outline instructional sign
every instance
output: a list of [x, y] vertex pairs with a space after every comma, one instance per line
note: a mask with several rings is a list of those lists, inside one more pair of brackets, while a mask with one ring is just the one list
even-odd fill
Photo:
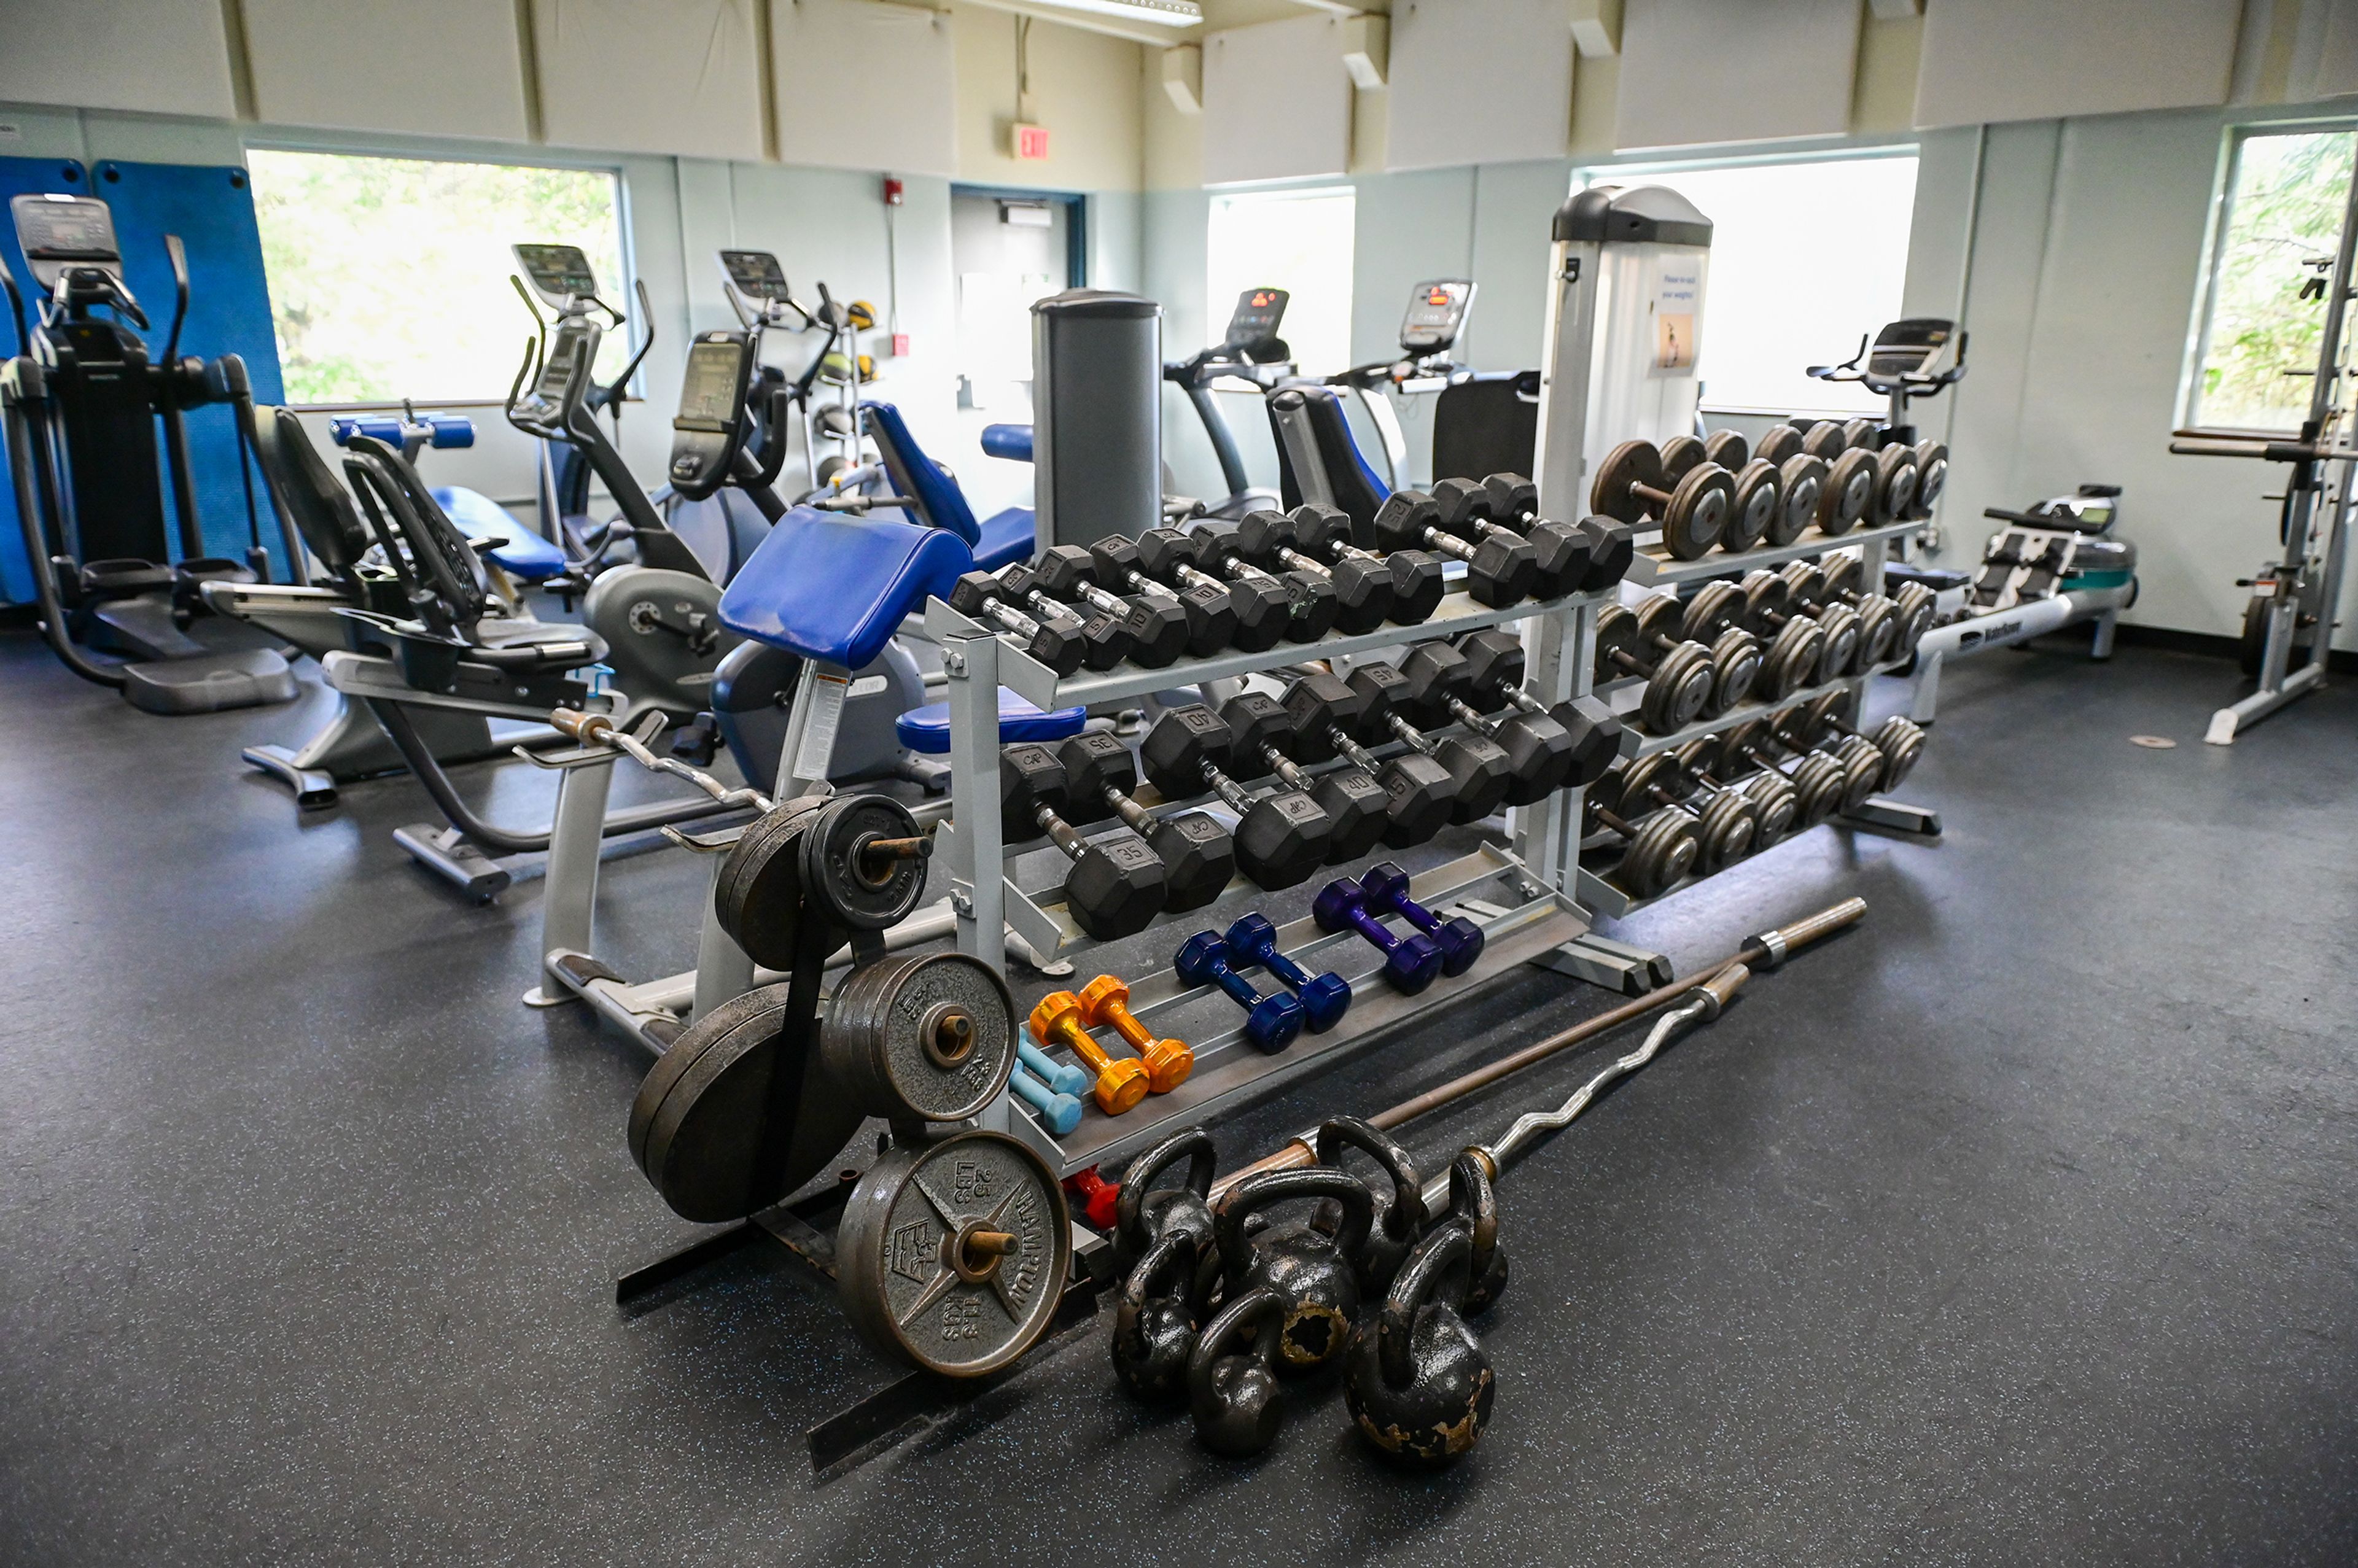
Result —
[[1697, 323], [1701, 293], [1701, 258], [1666, 256], [1659, 263], [1654, 304], [1655, 328], [1655, 369], [1665, 371], [1690, 371], [1695, 363]]

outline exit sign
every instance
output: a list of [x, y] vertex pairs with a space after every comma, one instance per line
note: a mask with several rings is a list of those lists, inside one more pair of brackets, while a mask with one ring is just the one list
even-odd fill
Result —
[[1042, 125], [1016, 123], [1011, 126], [1014, 158], [1024, 161], [1045, 161], [1049, 157], [1049, 130]]

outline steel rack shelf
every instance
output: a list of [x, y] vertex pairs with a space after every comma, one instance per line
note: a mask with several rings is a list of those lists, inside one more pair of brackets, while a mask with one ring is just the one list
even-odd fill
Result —
[[[1873, 546], [1879, 555], [1889, 542], [1926, 525], [1923, 519], [1909, 519], [1875, 526], [1855, 527], [1831, 535], [1813, 526], [1790, 545], [1757, 547], [1731, 555], [1714, 551], [1694, 560], [1677, 560], [1660, 547], [1658, 531], [1650, 543], [1639, 543], [1624, 580], [1643, 587], [1662, 587], [1743, 573], [1758, 568], [1774, 566], [1797, 558], [1819, 556], [1851, 546]], [[1880, 580], [1875, 574], [1865, 574], [1865, 581]]]

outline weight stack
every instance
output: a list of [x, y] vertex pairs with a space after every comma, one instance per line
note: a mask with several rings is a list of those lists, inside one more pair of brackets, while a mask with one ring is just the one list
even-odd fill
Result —
[[1073, 288], [1033, 304], [1033, 456], [1037, 536], [1042, 544], [1087, 545], [1110, 535], [1132, 536], [1161, 523], [1161, 412], [1160, 305], [1134, 295]]

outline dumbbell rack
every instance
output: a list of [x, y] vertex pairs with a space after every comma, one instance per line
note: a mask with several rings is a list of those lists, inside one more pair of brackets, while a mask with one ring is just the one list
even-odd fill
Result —
[[[1284, 1052], [1266, 1056], [1244, 1040], [1240, 1015], [1215, 989], [1183, 985], [1169, 970], [1130, 980], [1130, 1011], [1149, 1024], [1209, 997], [1231, 1011], [1226, 1028], [1184, 1031], [1197, 1062], [1188, 1082], [1114, 1119], [1088, 1106], [1079, 1128], [1061, 1140], [1049, 1133], [1007, 1095], [982, 1119], [1027, 1140], [1064, 1175], [1121, 1159], [1177, 1127], [1210, 1119], [1335, 1065], [1429, 1009], [1460, 1000], [1470, 988], [1584, 937], [1589, 921], [1571, 893], [1572, 843], [1564, 794], [1515, 812], [1508, 843], [1491, 843], [1412, 878], [1412, 894], [1420, 903], [1472, 919], [1485, 930], [1485, 952], [1474, 968], [1411, 997], [1396, 993], [1380, 979], [1381, 956], [1355, 933], [1325, 934], [1308, 916], [1279, 926], [1279, 947], [1311, 969], [1340, 972], [1355, 988], [1351, 1011], [1327, 1033], [1303, 1033]], [[1003, 964], [1002, 929], [1011, 929], [1052, 960], [1095, 946], [1052, 895], [1034, 898], [1007, 874], [1008, 860], [1037, 851], [1036, 843], [1007, 847], [999, 816], [998, 688], [1003, 685], [1040, 708], [1106, 705], [1219, 679], [1271, 672], [1309, 660], [1334, 660], [1526, 621], [1528, 690], [1550, 704], [1571, 696], [1574, 670], [1585, 668], [1585, 653], [1575, 642], [1609, 594], [1489, 609], [1455, 587], [1424, 623], [1181, 662], [1162, 670], [1122, 669], [1061, 678], [988, 627], [933, 600], [925, 611], [925, 634], [942, 648], [948, 682], [952, 817], [936, 830], [936, 859], [948, 868], [959, 949], [996, 967]], [[1199, 910], [1157, 917], [1172, 944], [1207, 923]], [[1214, 795], [1167, 801], [1143, 784], [1133, 797], [1155, 811], [1218, 803]], [[1401, 749], [1397, 742], [1368, 748], [1380, 757]]]
[[[1758, 547], [1732, 555], [1714, 552], [1693, 560], [1680, 560], [1642, 536], [1624, 581], [1641, 589], [1674, 591], [1687, 584], [1730, 577], [1855, 546], [1861, 555], [1861, 583], [1881, 585], [1890, 543], [1924, 526], [1922, 518], [1905, 518], [1829, 535], [1813, 526], [1790, 544]], [[1855, 723], [1867, 678], [1903, 666], [1902, 658], [1801, 689], [1775, 699], [1750, 701], [1664, 736], [1647, 733], [1631, 724], [1623, 730], [1619, 753], [1629, 760], [1674, 750], [1699, 737], [1719, 733], [1747, 720], [1768, 718], [1818, 699], [1830, 692], [1845, 692], [1844, 717]], [[1920, 838], [1936, 838], [1942, 830], [1937, 813], [1927, 807], [1877, 796], [1852, 813], [1840, 813], [1828, 820]], [[1650, 898], [1637, 899], [1576, 859], [1570, 883], [1581, 906], [1617, 919], [1681, 891], [1703, 878], [1692, 876]], [[1635, 702], [1617, 700], [1642, 688], [1644, 676], [1625, 677], [1592, 686], [1592, 664], [1584, 662], [1575, 679], [1580, 689], [1606, 699], [1626, 721]], [[1601, 833], [1583, 841], [1583, 849], [1611, 845], [1616, 836]], [[1593, 636], [1582, 645], [1593, 656]]]

